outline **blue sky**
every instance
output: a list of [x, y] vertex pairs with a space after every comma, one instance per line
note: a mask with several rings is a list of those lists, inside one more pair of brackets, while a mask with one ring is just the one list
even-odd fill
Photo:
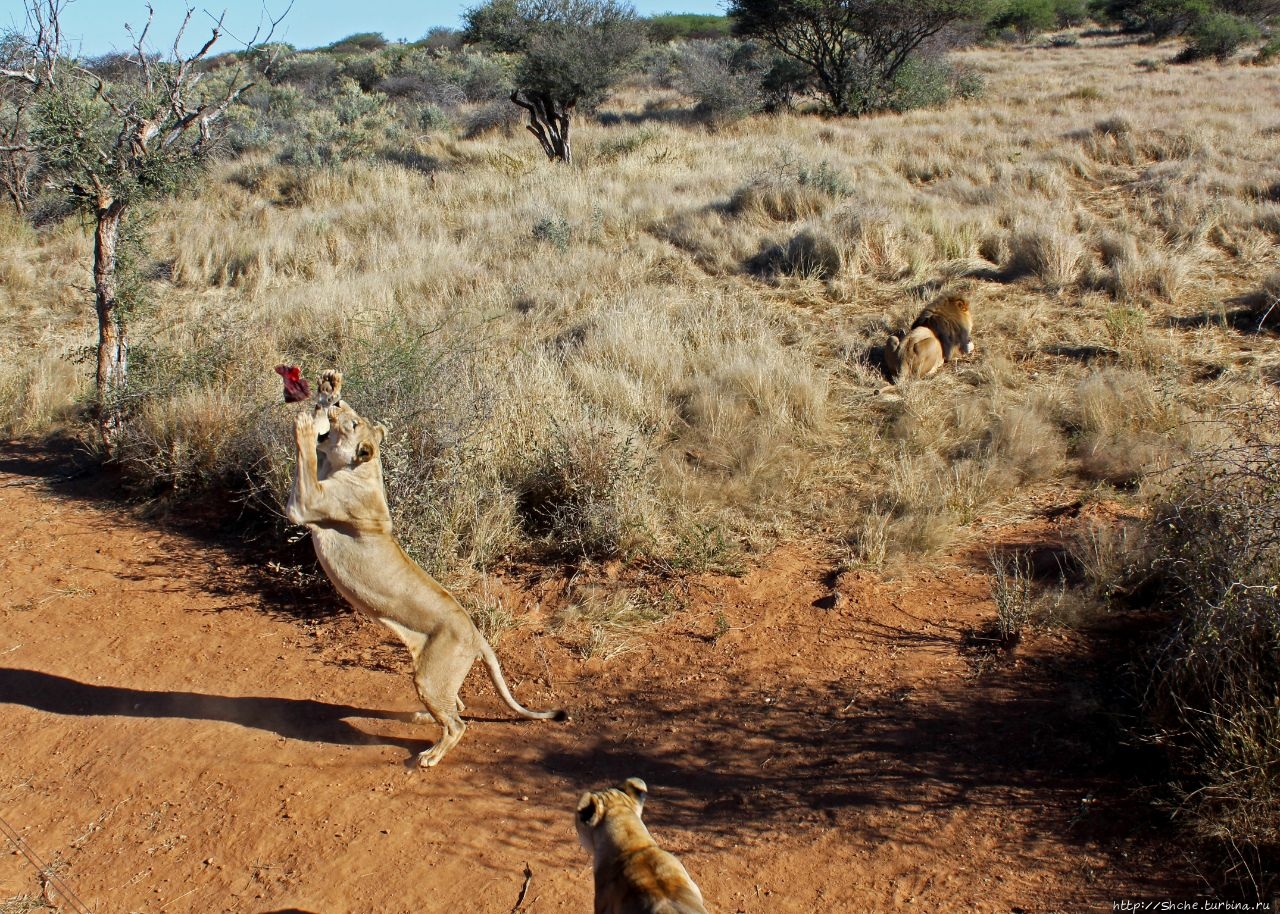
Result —
[[[319, 47], [356, 32], [380, 32], [390, 39], [418, 39], [434, 26], [458, 27], [461, 11], [478, 4], [479, 0], [376, 0], [361, 4], [348, 0], [297, 0], [275, 36], [300, 48]], [[152, 0], [155, 14], [151, 34], [157, 41], [149, 42], [156, 51], [167, 51], [186, 8], [195, 7], [185, 45], [207, 39], [212, 21], [206, 10], [217, 15], [225, 10], [227, 36], [215, 48], [230, 51], [238, 45], [230, 36], [248, 41], [267, 11], [277, 17], [285, 8], [289, 0], [191, 0]], [[72, 47], [88, 57], [132, 46], [124, 25], [142, 26], [146, 18], [146, 0], [71, 0], [63, 17], [63, 31]], [[632, 0], [635, 7], [643, 15], [667, 12], [723, 14], [724, 0]], [[23, 0], [0, 0], [0, 31], [25, 28]]]

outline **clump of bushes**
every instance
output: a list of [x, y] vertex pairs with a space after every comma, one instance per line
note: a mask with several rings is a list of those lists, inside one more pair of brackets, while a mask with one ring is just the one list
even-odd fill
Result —
[[1188, 31], [1189, 42], [1176, 58], [1178, 62], [1192, 62], [1212, 58], [1220, 62], [1226, 61], [1243, 45], [1258, 38], [1260, 33], [1256, 26], [1247, 20], [1223, 11], [1215, 11], [1201, 16]]
[[1079, 26], [1087, 20], [1089, 13], [1088, 4], [1083, 0], [1009, 0], [997, 7], [987, 24], [987, 33], [999, 37], [1014, 37], [1026, 42], [1036, 35], [1053, 29]]
[[1201, 456], [1158, 508], [1149, 525], [1150, 589], [1155, 604], [1170, 611], [1173, 625], [1152, 658], [1144, 706], [1160, 742], [1166, 746], [1185, 793], [1184, 801], [1205, 835], [1220, 840], [1251, 865], [1256, 889], [1267, 897], [1266, 873], [1276, 874], [1280, 858], [1280, 435], [1280, 410], [1272, 405], [1242, 407], [1226, 421], [1236, 440]]
[[912, 56], [896, 73], [884, 99], [883, 110], [902, 112], [928, 107], [938, 107], [954, 99], [971, 99], [980, 97], [985, 89], [985, 82], [977, 71], [954, 65], [943, 57], [920, 54]]
[[645, 518], [647, 477], [643, 453], [635, 441], [587, 419], [577, 423], [554, 423], [548, 438], [535, 448], [526, 477], [519, 482], [518, 512], [526, 532], [543, 543], [553, 553], [568, 559], [587, 558], [597, 559], [636, 555], [652, 537]]
[[803, 68], [790, 59], [754, 43], [725, 39], [717, 41], [700, 41], [679, 46], [668, 54], [672, 57], [665, 83], [696, 101], [695, 113], [713, 123], [736, 120], [760, 111], [775, 111], [789, 106], [794, 98], [806, 89], [810, 78]]

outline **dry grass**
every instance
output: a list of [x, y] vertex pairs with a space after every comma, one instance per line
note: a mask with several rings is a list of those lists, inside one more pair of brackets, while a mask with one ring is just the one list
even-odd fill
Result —
[[[200, 194], [167, 204], [153, 224], [157, 306], [135, 322], [135, 419], [125, 457], [135, 476], [168, 493], [245, 483], [265, 505], [282, 494], [290, 457], [272, 364], [348, 368], [352, 402], [391, 425], [387, 474], [401, 534], [428, 567], [457, 581], [523, 551], [701, 567], [821, 528], [846, 541], [859, 562], [948, 546], [979, 525], [1017, 514], [1041, 485], [1134, 486], [1187, 451], [1201, 417], [1278, 376], [1275, 355], [1223, 321], [1201, 321], [1237, 297], [1267, 290], [1280, 220], [1272, 130], [1280, 123], [1280, 73], [1270, 67], [1141, 68], [1153, 49], [1086, 40], [1070, 51], [985, 48], [963, 54], [988, 79], [987, 99], [848, 123], [795, 115], [753, 118], [710, 131], [657, 116], [644, 124], [645, 91], [628, 88], [604, 114], [628, 114], [578, 129], [579, 166], [550, 168], [527, 137], [489, 132], [468, 140], [441, 132], [417, 141], [416, 152], [439, 165], [433, 175], [383, 163], [297, 173], [257, 154], [219, 167]], [[36, 232], [0, 216], [0, 323], [5, 331], [1, 421], [10, 433], [35, 433], [71, 418], [89, 372], [71, 359], [93, 340], [86, 295], [88, 237], [73, 223]], [[884, 398], [874, 350], [946, 283], [973, 285], [977, 354]], [[795, 248], [797, 268], [759, 274], [751, 265], [764, 251]]]
[[643, 629], [659, 623], [673, 608], [654, 601], [649, 595], [625, 589], [592, 587], [575, 588], [566, 604], [556, 611], [550, 626], [583, 660], [597, 658], [605, 661], [634, 650], [637, 645], [636, 637]]

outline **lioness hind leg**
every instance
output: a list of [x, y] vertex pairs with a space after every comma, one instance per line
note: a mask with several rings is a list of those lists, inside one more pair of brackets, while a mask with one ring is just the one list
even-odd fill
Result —
[[418, 764], [423, 767], [435, 766], [458, 743], [466, 729], [466, 724], [459, 715], [461, 708], [458, 692], [476, 657], [467, 646], [445, 633], [430, 641], [415, 659], [415, 687], [427, 711], [442, 729], [441, 737], [432, 748], [418, 756]]
[[444, 757], [460, 740], [466, 728], [466, 724], [458, 714], [456, 708], [438, 704], [424, 699], [429, 712], [442, 729], [441, 736], [430, 749], [419, 754], [417, 764], [421, 767], [432, 767], [439, 763]]
[[[413, 723], [423, 723], [435, 719], [431, 712], [425, 710], [417, 712], [413, 715]], [[463, 701], [459, 695], [455, 699], [456, 709], [459, 714], [467, 712]]]

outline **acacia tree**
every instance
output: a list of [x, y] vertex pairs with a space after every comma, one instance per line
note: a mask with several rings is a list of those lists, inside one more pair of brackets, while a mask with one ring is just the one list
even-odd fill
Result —
[[737, 34], [758, 39], [810, 69], [831, 110], [838, 115], [859, 115], [892, 107], [896, 78], [921, 45], [953, 25], [980, 15], [986, 0], [788, 0], [730, 0], [728, 11]]
[[122, 420], [119, 404], [128, 373], [128, 303], [119, 296], [117, 265], [122, 223], [139, 203], [172, 192], [204, 162], [213, 147], [219, 120], [252, 84], [238, 67], [211, 74], [201, 64], [224, 32], [221, 18], [215, 22], [209, 38], [194, 53], [184, 56], [179, 48], [194, 11], [188, 9], [166, 58], [150, 52], [146, 43], [154, 10], [148, 5], [146, 24], [136, 32], [127, 26], [134, 50], [119, 60], [110, 77], [85, 65], [66, 51], [60, 20], [69, 0], [27, 0], [28, 32], [8, 37], [17, 50], [0, 70], [0, 78], [19, 89], [15, 134], [23, 140], [8, 146], [35, 155], [48, 186], [89, 217], [94, 225], [93, 286], [98, 328], [95, 405], [99, 430], [108, 455], [112, 454], [114, 434]]
[[647, 40], [645, 26], [631, 6], [617, 0], [493, 0], [464, 12], [465, 40], [488, 44], [496, 50], [520, 54], [511, 101], [529, 113], [527, 128], [537, 139], [550, 160], [568, 164], [573, 160], [570, 133], [573, 113], [578, 106], [593, 104], [621, 77]]

